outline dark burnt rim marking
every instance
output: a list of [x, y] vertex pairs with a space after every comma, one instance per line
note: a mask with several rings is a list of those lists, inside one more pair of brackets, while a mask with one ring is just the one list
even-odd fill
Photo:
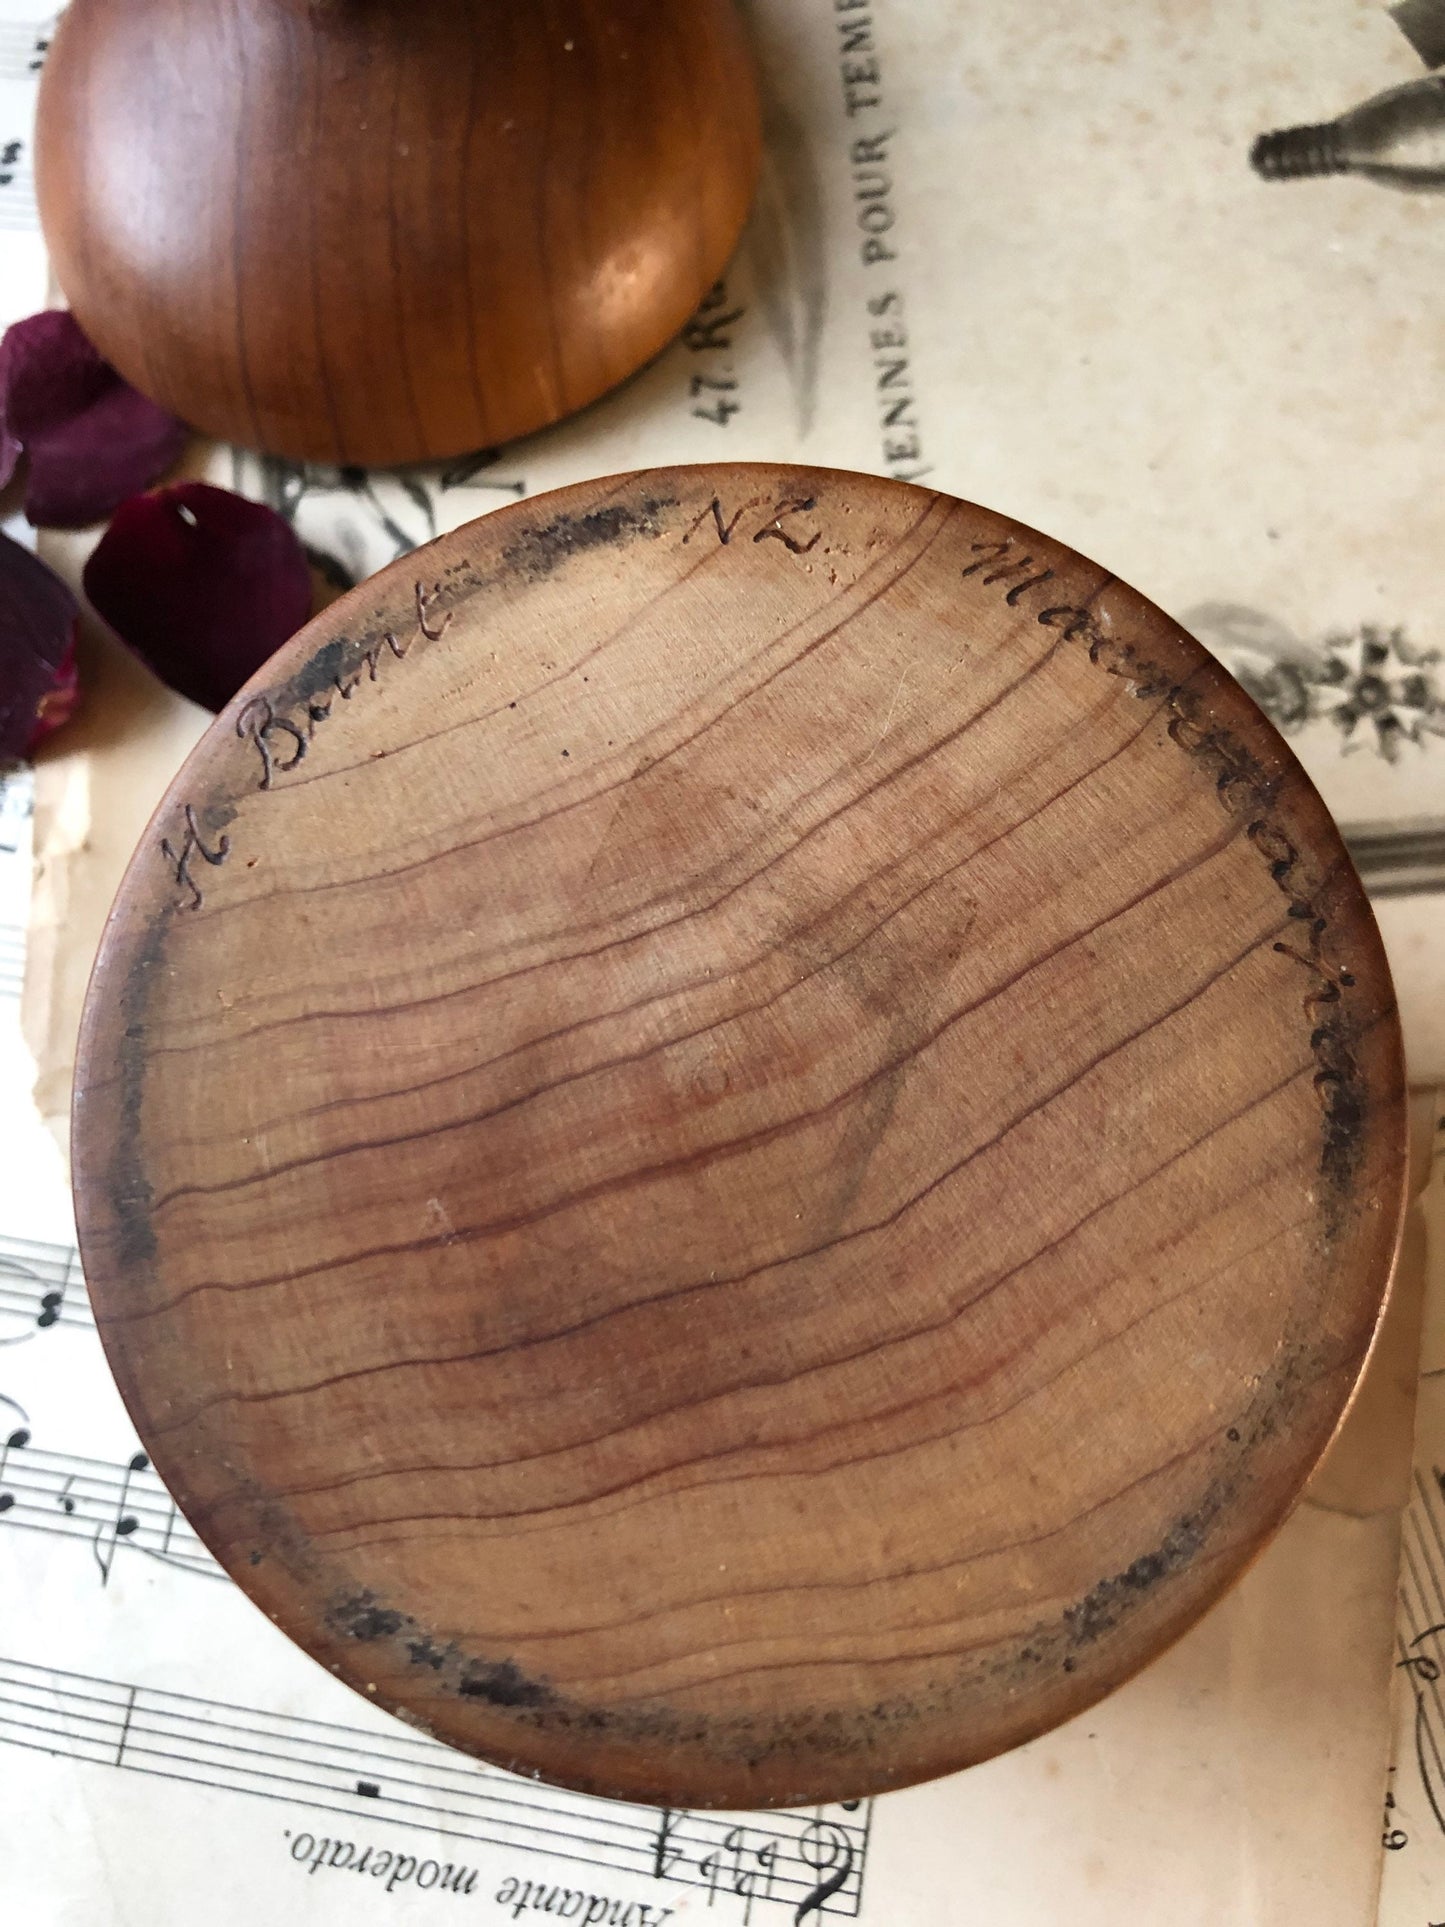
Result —
[[[1273, 1382], [1261, 1387], [1252, 1418], [1229, 1428], [1239, 1434], [1231, 1466], [1210, 1484], [1197, 1507], [1175, 1520], [1157, 1546], [1136, 1557], [1128, 1566], [1106, 1576], [1063, 1613], [1067, 1643], [1074, 1649], [1088, 1646], [1112, 1631], [1164, 1581], [1187, 1569], [1204, 1550], [1212, 1530], [1237, 1494], [1257, 1447], [1276, 1435], [1305, 1402], [1314, 1387], [1343, 1371], [1355, 1371], [1370, 1334], [1367, 1328], [1362, 1345], [1342, 1337], [1336, 1357], [1328, 1360], [1318, 1346], [1307, 1355], [1302, 1341], [1283, 1348]], [[1286, 1511], [1297, 1494], [1286, 1494]]]
[[[397, 746], [396, 755], [428, 749], [446, 737], [488, 723], [570, 680], [576, 673], [605, 654], [607, 650], [626, 635], [638, 615], [653, 608], [666, 597], [712, 563], [713, 556], [705, 554], [683, 574], [643, 601], [623, 624], [572, 661], [568, 667], [516, 691], [515, 695], [478, 714], [409, 735], [406, 742]], [[366, 767], [365, 763], [334, 763], [322, 772], [303, 774], [287, 783], [286, 788], [293, 791], [309, 784], [343, 779]], [[472, 584], [474, 590], [492, 585], [497, 579], [493, 574]], [[659, 508], [673, 505], [668, 499], [660, 498], [652, 505]]]
[[[411, 736], [404, 748], [424, 747], [458, 731], [477, 726], [556, 685], [566, 677], [553, 676], [518, 692], [516, 699], [475, 716]], [[306, 674], [292, 678], [286, 686], [294, 707], [297, 688], [325, 691], [329, 680], [335, 680], [335, 671], [328, 667], [330, 653], [340, 644], [352, 646], [344, 636], [318, 650], [311, 660]], [[470, 595], [496, 585], [503, 578], [497, 569], [480, 576], [466, 563], [453, 564], [444, 575], [462, 579]], [[285, 786], [289, 789], [301, 788], [310, 782], [344, 777], [366, 767], [366, 762], [334, 764], [324, 775], [298, 777]], [[658, 513], [667, 508], [681, 506], [676, 497], [658, 495], [647, 498], [641, 506], [647, 513]], [[635, 477], [624, 475], [595, 498], [604, 504], [622, 492]], [[362, 636], [363, 653], [385, 638], [385, 630], [368, 631]], [[591, 660], [626, 631], [625, 626], [577, 662]], [[703, 567], [712, 558], [704, 557], [696, 567]], [[650, 607], [655, 597], [640, 606]]]
[[[1205, 1452], [1217, 1437], [1220, 1428], [1211, 1425], [1203, 1435], [1059, 1524], [998, 1543], [976, 1556], [984, 1559], [1041, 1545], [1077, 1528], [1080, 1523]], [[727, 1673], [710, 1672], [699, 1679], [671, 1686], [673, 1692], [774, 1671], [797, 1672], [815, 1667], [871, 1665], [876, 1667], [915, 1664], [920, 1661], [957, 1659], [963, 1650], [985, 1651], [997, 1642], [985, 1637], [964, 1648], [957, 1641], [936, 1651], [898, 1654], [890, 1659], [860, 1659], [856, 1652], [831, 1656], [810, 1655], [808, 1659], [755, 1663]], [[364, 1642], [395, 1638], [398, 1633], [411, 1634], [418, 1624], [408, 1613], [381, 1605], [376, 1594], [366, 1589], [333, 1605], [326, 1615], [330, 1631]], [[434, 1672], [443, 1670], [447, 1650], [429, 1640], [421, 1656], [409, 1652], [413, 1664], [424, 1663]], [[607, 1710], [615, 1716], [618, 1707], [656, 1702], [656, 1692], [610, 1697]], [[527, 1703], [538, 1706], [562, 1704], [562, 1696], [549, 1687]], [[798, 1589], [786, 1582], [758, 1591], [764, 1594], [789, 1594]], [[515, 1661], [472, 1660], [468, 1667], [515, 1666]], [[856, 1590], [856, 1585], [836, 1587], [825, 1584], [809, 1585], [809, 1591]], [[742, 1640], [708, 1645], [708, 1653], [750, 1643]], [[958, 1622], [946, 1618], [912, 1630], [929, 1631]], [[651, 1671], [658, 1662], [650, 1661], [633, 1672]], [[608, 1675], [609, 1681], [630, 1678], [632, 1673]], [[467, 1687], [457, 1685], [452, 1689], [467, 1697]]]
[[150, 975], [163, 961], [171, 917], [179, 913], [174, 899], [145, 923], [138, 946], [129, 959], [119, 990], [121, 1037], [116, 1129], [105, 1174], [106, 1191], [115, 1222], [115, 1252], [121, 1268], [130, 1269], [153, 1266], [159, 1253], [153, 1217], [153, 1190], [146, 1170], [143, 1124], [147, 1063], [143, 1048], [151, 986]]
[[[1212, 1424], [1196, 1439], [1058, 1524], [1000, 1542], [975, 1555], [981, 1560], [1039, 1547], [1065, 1536], [1085, 1521], [1205, 1453], [1218, 1437], [1219, 1428]], [[690, 1681], [675, 1682], [666, 1690], [674, 1693], [748, 1677], [755, 1673], [807, 1671], [810, 1667], [861, 1664], [879, 1666], [956, 1658], [961, 1652], [984, 1650], [997, 1642], [985, 1637], [964, 1644], [958, 1641], [935, 1652], [901, 1653], [895, 1658], [859, 1658], [856, 1653], [823, 1658], [811, 1653], [807, 1659], [755, 1663], [727, 1672], [708, 1672]], [[609, 1695], [609, 1708], [655, 1700], [656, 1692], [633, 1695]], [[656, 1669], [658, 1662], [650, 1660], [637, 1668], [604, 1676], [609, 1684]], [[907, 1631], [932, 1631], [958, 1623], [956, 1617], [947, 1617], [918, 1626], [910, 1624]], [[749, 1644], [747, 1640], [715, 1642], [709, 1639], [707, 1654]], [[792, 1589], [784, 1583], [771, 1591], [786, 1593]], [[847, 1636], [839, 1632], [834, 1639], [840, 1640]], [[954, 1563], [973, 1563], [966, 1559]]]
[[547, 523], [525, 527], [501, 552], [502, 564], [532, 586], [545, 580], [575, 556], [598, 548], [617, 547], [625, 540], [639, 537], [658, 538], [667, 532], [661, 517], [664, 510], [679, 506], [676, 497], [650, 496], [637, 505], [613, 502], [578, 515], [563, 512]]
[[[1312, 1391], [1352, 1361], [1305, 1352], [1295, 1343], [1277, 1382], [1256, 1394], [1254, 1419], [1245, 1418], [1232, 1464], [1211, 1480], [1198, 1505], [1172, 1522], [1159, 1543], [1073, 1603], [1006, 1641], [953, 1642], [937, 1654], [907, 1655], [895, 1664], [917, 1666], [932, 1658], [953, 1663], [949, 1674], [908, 1692], [885, 1696], [857, 1712], [826, 1708], [801, 1715], [682, 1713], [656, 1694], [635, 1696], [604, 1707], [570, 1698], [545, 1676], [526, 1672], [514, 1659], [467, 1658], [455, 1637], [442, 1642], [403, 1613], [395, 1633], [380, 1633], [396, 1683], [411, 1670], [435, 1679], [437, 1702], [473, 1698], [460, 1687], [467, 1668], [485, 1678], [496, 1667], [511, 1667], [533, 1689], [503, 1709], [519, 1724], [547, 1735], [585, 1733], [626, 1746], [651, 1741], [686, 1750], [702, 1748], [735, 1764], [757, 1766], [772, 1759], [867, 1754], [886, 1727], [947, 1724], [995, 1680], [1034, 1681], [1043, 1673], [1075, 1671], [1079, 1651], [1092, 1646], [1156, 1593], [1164, 1577], [1224, 1557], [1207, 1549], [1212, 1530], [1238, 1490], [1253, 1451]], [[350, 1615], [389, 1611], [372, 1593], [350, 1589], [334, 1593], [327, 1626], [343, 1640]], [[1097, 1512], [1177, 1463], [1173, 1459], [1088, 1508]], [[888, 1662], [839, 1655], [815, 1663], [883, 1669]], [[1213, 1434], [1176, 1456], [1179, 1463], [1198, 1456]], [[780, 1668], [763, 1665], [735, 1669], [733, 1679]], [[812, 1662], [791, 1662], [780, 1670], [805, 1671]], [[368, 1660], [368, 1678], [379, 1669]]]

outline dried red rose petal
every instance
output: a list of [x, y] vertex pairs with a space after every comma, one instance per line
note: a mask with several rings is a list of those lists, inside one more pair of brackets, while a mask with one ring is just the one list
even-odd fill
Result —
[[79, 608], [68, 587], [28, 549], [0, 534], [0, 763], [29, 755], [39, 741], [71, 716], [78, 698], [75, 645]]
[[13, 324], [0, 341], [0, 487], [11, 479], [23, 451], [29, 459], [24, 510], [30, 522], [42, 527], [79, 528], [103, 519], [125, 498], [150, 485], [176, 463], [190, 435], [187, 426], [130, 387], [99, 354], [68, 311], [50, 309]]
[[210, 710], [219, 710], [254, 672], [311, 616], [311, 574], [301, 545], [292, 528], [270, 508], [209, 484], [189, 481], [136, 497], [122, 504], [83, 570], [84, 589], [94, 607], [120, 638], [169, 686]]

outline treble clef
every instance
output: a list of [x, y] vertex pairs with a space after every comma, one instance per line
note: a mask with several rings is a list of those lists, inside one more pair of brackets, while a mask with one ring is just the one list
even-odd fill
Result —
[[794, 1916], [795, 1927], [811, 1913], [822, 1914], [827, 1901], [841, 1890], [849, 1878], [853, 1865], [853, 1850], [847, 1836], [841, 1829], [826, 1822], [814, 1821], [809, 1824], [798, 1840], [798, 1852], [814, 1873], [824, 1877], [799, 1904]]

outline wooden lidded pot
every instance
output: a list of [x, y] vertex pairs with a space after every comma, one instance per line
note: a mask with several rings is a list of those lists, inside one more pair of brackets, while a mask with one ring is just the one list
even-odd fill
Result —
[[280, 1626], [349, 1682], [456, 1746], [582, 1789], [675, 1805], [807, 1805], [902, 1784], [977, 1761], [1070, 1717], [1152, 1658], [1223, 1592], [1286, 1515], [1350, 1399], [1380, 1314], [1404, 1203], [1403, 1068], [1390, 980], [1371, 913], [1330, 816], [1284, 742], [1224, 670], [1159, 611], [1088, 560], [991, 512], [919, 488], [830, 471], [744, 465], [626, 475], [504, 508], [390, 567], [320, 616], [219, 716], [176, 780], [123, 882], [86, 1005], [76, 1090], [74, 1164], [81, 1244], [101, 1332], [143, 1440], [203, 1540]]
[[622, 381], [671, 340], [729, 260], [752, 198], [760, 157], [759, 110], [751, 58], [733, 0], [162, 0], [71, 0], [46, 61], [37, 126], [37, 193], [56, 276], [89, 336], [133, 384], [210, 435], [298, 458], [367, 465], [412, 462], [498, 444], [558, 420]]

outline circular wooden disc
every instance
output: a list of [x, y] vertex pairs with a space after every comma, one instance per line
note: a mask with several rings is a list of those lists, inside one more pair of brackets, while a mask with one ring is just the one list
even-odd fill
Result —
[[987, 511], [915, 488], [835, 472], [740, 466], [616, 478], [503, 509], [393, 566], [311, 624], [216, 722], [177, 779], [121, 890], [85, 1013], [74, 1137], [80, 1236], [99, 1323], [143, 1439], [196, 1529], [250, 1594], [318, 1660], [433, 1733], [496, 1761], [595, 1791], [680, 1804], [804, 1803], [892, 1786], [973, 1762], [1076, 1713], [1156, 1653], [1221, 1593], [1286, 1513], [1351, 1394], [1380, 1311], [1403, 1205], [1403, 1079], [1391, 989], [1372, 917], [1327, 812], [1280, 738], [1224, 671], [1158, 611], [1088, 561]]

